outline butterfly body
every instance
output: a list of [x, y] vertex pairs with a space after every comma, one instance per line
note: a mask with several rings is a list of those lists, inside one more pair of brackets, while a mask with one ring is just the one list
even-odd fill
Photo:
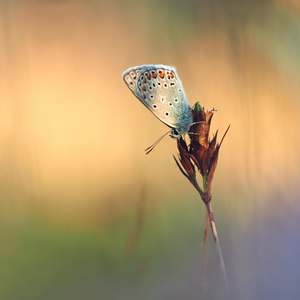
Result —
[[187, 133], [193, 122], [192, 112], [186, 97], [181, 81], [178, 76], [174, 67], [162, 65], [143, 65], [130, 68], [124, 72], [122, 76], [125, 83], [135, 96], [161, 121], [171, 128], [171, 138], [179, 139], [183, 134]]

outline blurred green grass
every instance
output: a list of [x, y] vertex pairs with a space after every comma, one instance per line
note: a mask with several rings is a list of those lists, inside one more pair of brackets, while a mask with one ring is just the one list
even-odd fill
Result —
[[[0, 291], [2, 299], [55, 299], [64, 299], [64, 296], [60, 297], [60, 294], [65, 292], [73, 286], [77, 287], [83, 283], [96, 276], [107, 276], [114, 264], [119, 271], [114, 273], [119, 275], [125, 264], [120, 264], [122, 253], [119, 249], [123, 249], [122, 231], [114, 226], [110, 226], [107, 231], [103, 234], [94, 230], [76, 231], [65, 228], [54, 227], [42, 221], [23, 221], [16, 224], [2, 224], [1, 229], [2, 244], [1, 251], [1, 286]], [[111, 239], [108, 234], [112, 234], [115, 238]]]
[[45, 220], [35, 220], [23, 219], [18, 221], [2, 222], [0, 231], [2, 243], [0, 251], [0, 276], [1, 280], [0, 289], [0, 299], [30, 299], [116, 299], [127, 290], [133, 282], [137, 289], [143, 294], [152, 289], [150, 284], [155, 282], [158, 276], [176, 269], [185, 269], [187, 260], [192, 256], [201, 254], [201, 241], [205, 220], [204, 206], [200, 209], [200, 202], [195, 203], [196, 199], [185, 199], [181, 201], [172, 198], [163, 208], [147, 213], [144, 224], [136, 241], [134, 255], [130, 255], [126, 249], [129, 235], [135, 231], [135, 216], [132, 212], [108, 224], [103, 228], [92, 227], [83, 229], [78, 227], [55, 224]]

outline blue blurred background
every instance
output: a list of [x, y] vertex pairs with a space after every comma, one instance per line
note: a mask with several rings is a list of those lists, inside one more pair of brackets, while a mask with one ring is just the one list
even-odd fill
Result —
[[213, 208], [233, 299], [300, 299], [300, 236], [299, 172], [300, 80], [300, 2], [296, 0], [223, 0], [173, 1], [22, 0], [16, 1], [0, 0], [0, 198], [0, 298], [15, 300], [31, 299], [226, 299], [227, 295], [211, 235], [209, 235], [207, 254], [207, 272], [203, 272], [202, 235], [205, 224], [205, 208], [196, 192], [179, 171], [172, 156], [177, 154], [175, 141], [166, 137], [147, 157], [143, 151], [167, 131], [167, 127], [150, 114], [130, 92], [120, 77], [128, 67], [144, 64], [168, 64], [176, 67], [192, 106], [198, 99], [189, 91], [195, 92], [205, 110], [218, 109], [213, 118], [211, 133], [219, 132], [219, 137], [232, 125], [222, 145], [213, 186]]

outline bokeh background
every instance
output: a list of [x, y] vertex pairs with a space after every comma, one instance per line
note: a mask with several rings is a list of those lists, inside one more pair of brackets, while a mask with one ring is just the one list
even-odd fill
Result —
[[0, 298], [13, 300], [60, 299], [228, 299], [211, 235], [208, 240], [207, 271], [203, 271], [202, 235], [205, 224], [205, 208], [196, 192], [179, 171], [172, 156], [177, 154], [175, 140], [166, 137], [147, 157], [144, 150], [166, 132], [167, 128], [142, 106], [126, 87], [121, 77], [123, 71], [132, 66], [144, 64], [168, 64], [176, 67], [192, 106], [197, 100], [194, 92], [205, 109], [218, 109], [213, 118], [211, 135], [219, 130], [219, 140], [230, 123], [231, 127], [222, 145], [213, 186], [213, 207], [231, 291], [230, 299], [300, 299], [300, 284], [299, 152], [300, 102], [300, 2], [296, 0], [178, 0], [174, 1], [70, 0], [0, 0], [0, 188]]

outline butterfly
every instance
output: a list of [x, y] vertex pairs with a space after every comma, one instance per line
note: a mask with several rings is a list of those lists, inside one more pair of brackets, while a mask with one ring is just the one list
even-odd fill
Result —
[[128, 68], [122, 75], [124, 82], [131, 91], [158, 119], [171, 128], [170, 136], [175, 139], [179, 139], [182, 135], [187, 133], [190, 127], [193, 123], [192, 110], [189, 104], [183, 88], [182, 83], [178, 76], [174, 67], [163, 65], [144, 65]]

